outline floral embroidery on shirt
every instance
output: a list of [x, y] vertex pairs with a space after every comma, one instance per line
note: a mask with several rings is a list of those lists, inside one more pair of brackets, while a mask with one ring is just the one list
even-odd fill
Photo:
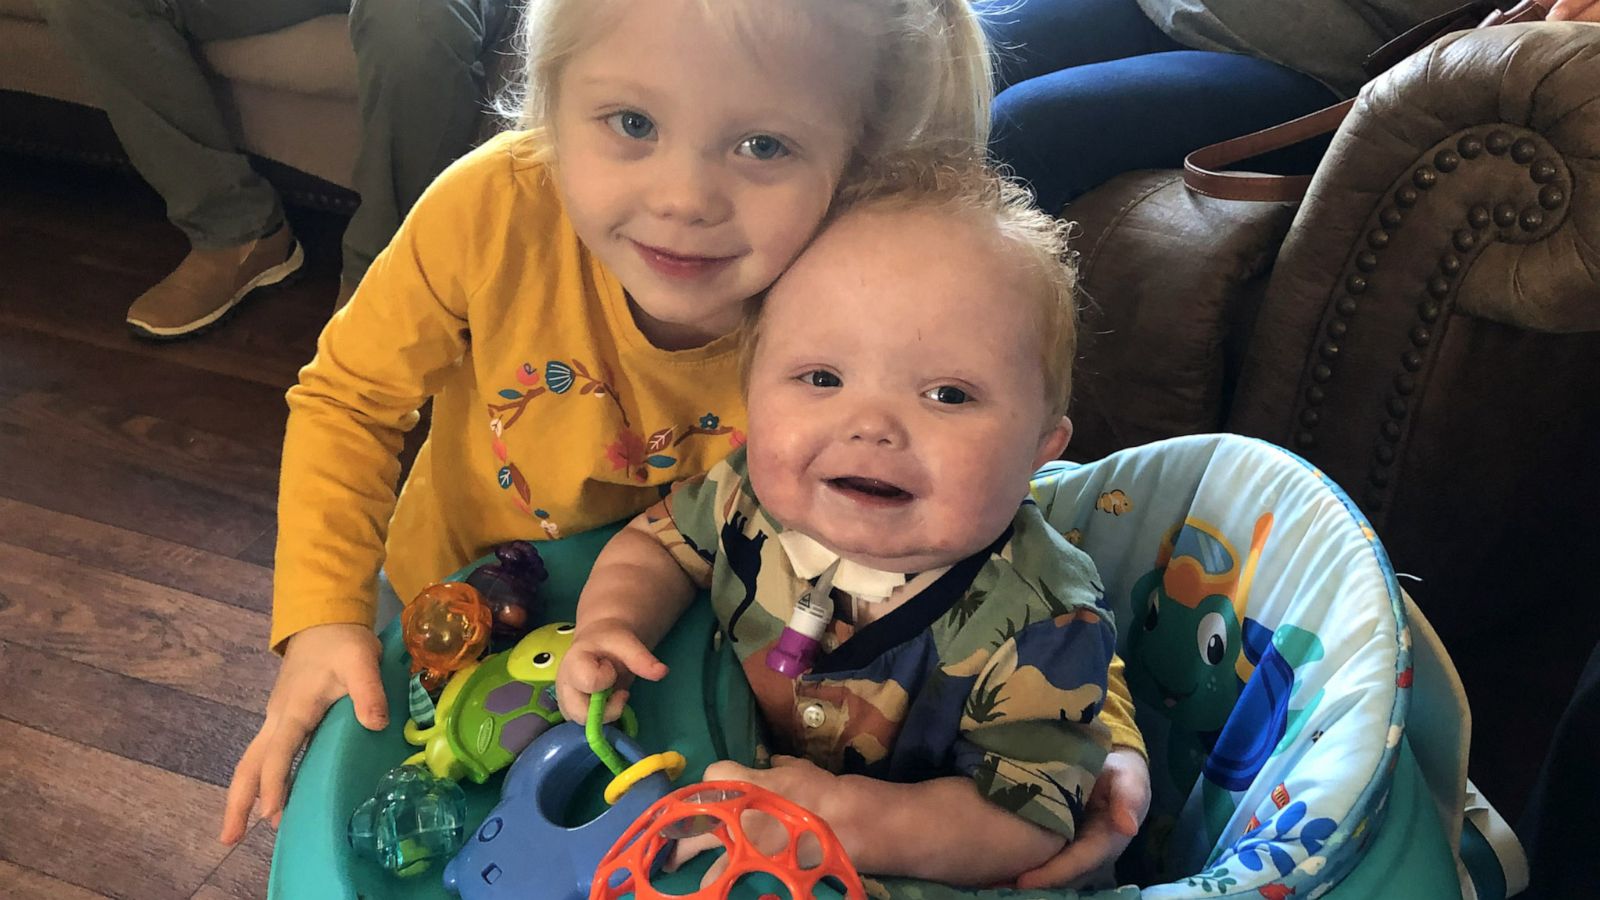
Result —
[[721, 425], [720, 417], [709, 411], [699, 418], [695, 424], [680, 431], [677, 426], [669, 426], [653, 432], [647, 439], [627, 428], [619, 430], [616, 440], [605, 448], [605, 454], [615, 470], [627, 470], [634, 479], [642, 483], [647, 481], [650, 468], [669, 468], [677, 464], [677, 457], [666, 453], [690, 437], [728, 435], [734, 449], [744, 442], [744, 434], [737, 429]]
[[545, 365], [544, 379], [550, 390], [557, 394], [565, 394], [577, 385], [579, 395], [593, 395], [597, 397], [609, 397], [617, 408], [625, 427], [630, 422], [612, 382], [610, 370], [603, 364], [600, 379], [591, 376], [586, 366], [575, 357], [570, 364], [559, 360], [552, 360]]
[[546, 394], [566, 394], [577, 384], [579, 396], [588, 395], [610, 399], [616, 406], [626, 424], [627, 415], [612, 385], [609, 369], [602, 365], [602, 378], [595, 378], [580, 360], [574, 359], [569, 363], [558, 359], [547, 362], [542, 372], [530, 362], [524, 362], [515, 373], [516, 382], [523, 388], [503, 388], [496, 393], [504, 402], [488, 403], [489, 426], [494, 435], [492, 446], [498, 461], [502, 464], [497, 473], [497, 482], [502, 489], [515, 490], [514, 501], [523, 512], [539, 519], [542, 527], [551, 538], [559, 537], [559, 527], [543, 509], [533, 507], [531, 488], [516, 463], [511, 460], [503, 436], [520, 418], [534, 399]]
[[623, 424], [614, 441], [604, 448], [604, 454], [615, 471], [627, 471], [631, 479], [645, 484], [651, 469], [669, 469], [678, 463], [678, 456], [670, 452], [689, 437], [727, 435], [732, 450], [745, 444], [745, 434], [741, 430], [722, 425], [721, 417], [709, 411], [687, 427], [670, 426], [653, 431], [648, 438], [633, 429], [608, 367], [602, 363], [597, 378], [580, 359], [546, 361], [542, 369], [526, 361], [514, 373], [518, 388], [503, 388], [496, 392], [500, 402], [487, 403], [493, 450], [500, 465], [496, 478], [500, 488], [513, 492], [513, 501], [524, 513], [539, 519], [541, 527], [554, 539], [561, 531], [545, 510], [535, 506], [530, 485], [515, 462], [511, 460], [503, 434], [517, 423], [533, 400], [547, 394], [607, 398], [616, 408]]

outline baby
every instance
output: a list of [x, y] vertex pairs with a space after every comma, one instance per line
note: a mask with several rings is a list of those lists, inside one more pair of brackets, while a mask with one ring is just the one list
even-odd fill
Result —
[[684, 483], [621, 531], [604, 549], [580, 598], [575, 639], [557, 678], [562, 710], [582, 722], [592, 693], [635, 676], [658, 680], [666, 669], [650, 652], [701, 588], [707, 588], [727, 640], [733, 641], [778, 755], [769, 770], [718, 762], [705, 777], [758, 781], [825, 818], [860, 871], [980, 886], [1010, 881], [1051, 857], [1073, 838], [1111, 737], [1098, 719], [1115, 636], [1091, 561], [1050, 527], [1027, 497], [1031, 473], [1060, 454], [1071, 436], [1067, 409], [1075, 335], [1072, 273], [1063, 262], [1065, 226], [1031, 208], [1027, 194], [973, 160], [930, 156], [900, 160], [842, 194], [822, 231], [747, 321], [744, 373], [749, 412], [748, 444], [704, 476]]

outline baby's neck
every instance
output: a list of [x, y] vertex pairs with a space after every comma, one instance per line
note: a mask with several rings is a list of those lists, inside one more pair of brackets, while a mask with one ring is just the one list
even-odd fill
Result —
[[889, 597], [881, 600], [861, 601], [852, 598], [851, 607], [851, 620], [855, 628], [859, 629], [884, 616], [919, 594], [950, 569], [948, 565], [909, 576], [907, 581], [892, 592]]
[[837, 554], [812, 537], [801, 532], [788, 529], [778, 538], [798, 576], [807, 579], [830, 578], [834, 590], [850, 597], [852, 614], [847, 617], [858, 627], [879, 617], [915, 596], [949, 570], [951, 564], [939, 565], [911, 574], [876, 568]]

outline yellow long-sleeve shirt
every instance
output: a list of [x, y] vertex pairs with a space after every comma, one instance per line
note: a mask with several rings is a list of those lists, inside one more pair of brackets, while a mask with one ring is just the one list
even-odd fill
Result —
[[[490, 140], [446, 170], [419, 200], [392, 242], [369, 269], [355, 298], [323, 330], [315, 357], [288, 393], [289, 417], [282, 464], [271, 643], [276, 648], [299, 630], [326, 623], [373, 623], [377, 572], [385, 570], [402, 602], [505, 540], [556, 538], [627, 518], [655, 503], [670, 482], [703, 473], [743, 441], [746, 418], [739, 383], [735, 335], [686, 351], [659, 350], [637, 330], [621, 283], [581, 244], [528, 134], [507, 133]], [[1104, 717], [1116, 744], [1143, 748], [1119, 660], [1114, 660]], [[396, 496], [401, 440], [431, 396], [432, 426], [403, 488]]]

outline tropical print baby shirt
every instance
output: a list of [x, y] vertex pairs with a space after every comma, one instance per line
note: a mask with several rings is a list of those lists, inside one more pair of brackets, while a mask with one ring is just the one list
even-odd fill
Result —
[[857, 630], [836, 619], [811, 670], [793, 680], [770, 669], [764, 661], [811, 581], [798, 577], [777, 537], [783, 527], [766, 515], [747, 482], [742, 448], [703, 476], [681, 483], [646, 514], [653, 532], [696, 583], [708, 589], [726, 640], [731, 640], [754, 692], [775, 750], [802, 756], [833, 772], [909, 783], [958, 774], [972, 777], [984, 797], [1035, 824], [1072, 839], [1081, 821], [1087, 797], [1112, 739], [1100, 720], [1116, 638], [1092, 562], [1047, 525], [1032, 501], [1022, 504], [1008, 529], [987, 548], [957, 563], [895, 608]]

